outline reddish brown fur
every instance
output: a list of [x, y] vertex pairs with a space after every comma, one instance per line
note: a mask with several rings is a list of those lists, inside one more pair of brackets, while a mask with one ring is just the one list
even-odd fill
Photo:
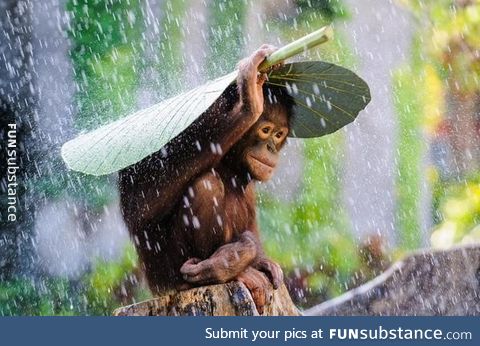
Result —
[[238, 88], [230, 87], [215, 104], [186, 130], [159, 152], [120, 172], [121, 205], [124, 217], [137, 249], [151, 290], [157, 294], [169, 289], [183, 289], [198, 285], [228, 282], [235, 279], [244, 282], [251, 292], [260, 312], [270, 296], [269, 279], [275, 288], [283, 281], [283, 275], [280, 266], [265, 257], [260, 241], [256, 221], [256, 210], [254, 184], [252, 178], [269, 179], [270, 169], [260, 162], [273, 163], [285, 141], [286, 134], [278, 130], [276, 138], [273, 131], [267, 140], [259, 137], [262, 121], [270, 121], [275, 129], [284, 127], [288, 133], [289, 107], [267, 104], [264, 112], [263, 87], [264, 75], [257, 80], [257, 66], [273, 48], [263, 45], [256, 53], [239, 64]]

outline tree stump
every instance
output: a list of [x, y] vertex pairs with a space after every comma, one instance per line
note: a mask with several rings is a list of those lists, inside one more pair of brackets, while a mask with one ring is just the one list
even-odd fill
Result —
[[480, 245], [454, 248], [450, 250], [438, 251], [427, 250], [414, 254], [395, 264], [384, 273], [369, 282], [338, 297], [325, 302], [305, 311], [304, 315], [324, 316], [329, 315], [402, 315], [406, 316], [419, 315], [454, 315], [459, 316], [480, 315]]
[[[135, 304], [116, 309], [113, 313], [114, 316], [225, 316], [257, 316], [259, 315], [251, 296], [250, 293], [243, 283], [234, 281], [226, 284], [213, 285], [200, 287], [184, 291], [167, 293], [159, 297]], [[271, 302], [265, 306], [263, 316], [294, 316], [301, 315], [293, 303], [285, 286], [283, 285], [278, 289], [273, 291], [273, 297]]]
[[[385, 272], [369, 282], [338, 297], [303, 311], [302, 315], [321, 316], [396, 315], [410, 316], [421, 315], [427, 316], [440, 315], [459, 316], [480, 315], [480, 245], [460, 247], [448, 250], [426, 250], [415, 253], [396, 263]], [[167, 294], [161, 297], [115, 310], [114, 315], [120, 316], [131, 315], [161, 315], [174, 316], [183, 315], [238, 316], [253, 316], [258, 314], [250, 294], [243, 284], [236, 282], [226, 284], [202, 287], [177, 293]], [[284, 285], [274, 292], [272, 302], [265, 307], [264, 316], [290, 315], [300, 315], [299, 311], [293, 304]]]

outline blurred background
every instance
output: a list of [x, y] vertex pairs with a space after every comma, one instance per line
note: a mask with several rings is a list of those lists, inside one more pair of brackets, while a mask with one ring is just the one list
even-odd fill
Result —
[[[443, 248], [480, 241], [480, 1], [476, 0], [239, 0], [0, 0], [0, 192], [0, 315], [109, 315], [114, 308], [150, 297], [120, 213], [115, 175], [97, 178], [67, 171], [59, 155], [60, 145], [77, 135], [233, 70], [238, 60], [266, 42], [279, 46], [332, 22], [336, 39], [306, 54], [307, 59], [320, 59], [346, 66], [364, 78], [371, 88], [372, 101], [354, 123], [328, 137], [308, 140], [290, 140], [274, 180], [259, 187], [260, 224], [267, 253], [283, 266], [291, 296], [300, 307], [308, 307], [338, 295], [369, 280], [411, 250], [424, 247]], [[17, 123], [18, 161], [17, 222], [7, 221], [7, 124]]]

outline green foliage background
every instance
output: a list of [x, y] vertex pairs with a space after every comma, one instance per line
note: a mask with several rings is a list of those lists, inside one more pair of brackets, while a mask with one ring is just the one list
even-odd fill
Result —
[[[427, 167], [422, 167], [421, 157], [428, 149], [428, 143], [438, 140], [446, 141], [453, 150], [456, 145], [455, 138], [449, 138], [442, 128], [452, 117], [456, 121], [465, 121], [469, 117], [476, 118], [477, 123], [470, 126], [478, 126], [478, 115], [471, 114], [465, 109], [448, 110], [448, 99], [453, 96], [467, 102], [479, 104], [480, 86], [479, 76], [480, 62], [477, 55], [480, 48], [480, 1], [457, 1], [441, 0], [437, 1], [403, 0], [402, 2], [411, 12], [417, 22], [417, 29], [412, 47], [412, 56], [410, 62], [396, 73], [394, 80], [396, 106], [399, 117], [399, 173], [397, 182], [399, 201], [398, 219], [399, 231], [402, 235], [402, 244], [406, 249], [416, 247], [420, 240], [418, 214], [420, 199], [420, 176], [424, 174], [432, 194], [432, 217], [434, 225], [430, 240], [432, 247], [447, 248], [459, 243], [474, 243], [480, 241], [480, 235], [478, 230], [479, 216], [480, 185], [478, 178], [478, 158], [472, 157], [471, 160], [477, 164], [472, 171], [460, 172], [454, 171], [465, 162], [454, 162], [457, 167], [453, 172], [442, 172], [435, 162], [430, 162]], [[479, 138], [469, 138], [474, 144]]]

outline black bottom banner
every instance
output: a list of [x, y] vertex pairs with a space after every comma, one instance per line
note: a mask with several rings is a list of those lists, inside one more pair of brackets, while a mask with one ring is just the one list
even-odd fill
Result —
[[100, 345], [133, 346], [146, 344], [151, 345], [310, 345], [371, 345], [431, 345], [444, 344], [479, 345], [478, 332], [480, 325], [480, 318], [476, 317], [248, 317], [5, 317], [0, 319], [0, 345], [70, 345]]

